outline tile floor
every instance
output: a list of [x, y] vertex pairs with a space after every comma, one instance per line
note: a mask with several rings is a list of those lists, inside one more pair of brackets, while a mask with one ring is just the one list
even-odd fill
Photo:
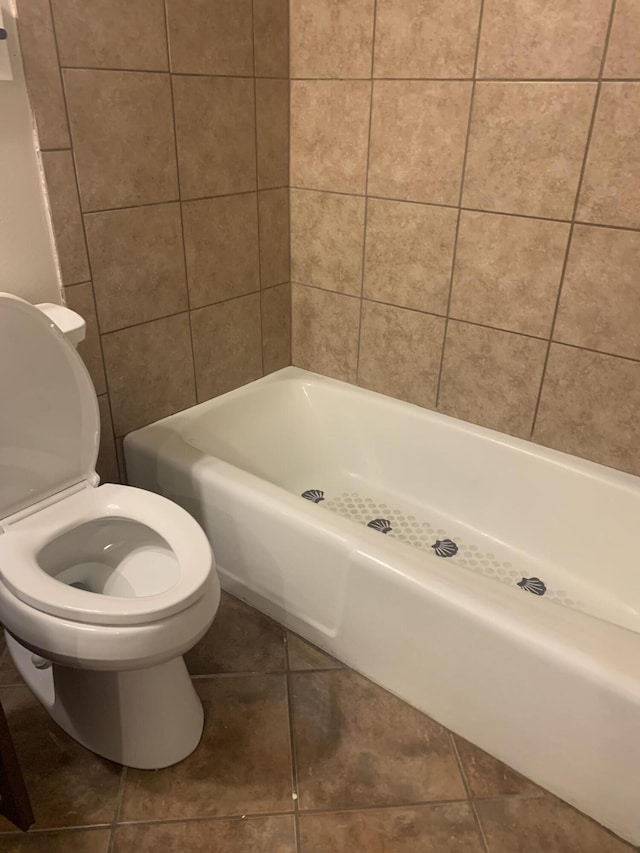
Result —
[[25, 835], [0, 818], [0, 850], [4, 853], [178, 853], [339, 853], [343, 851], [374, 853], [618, 853], [633, 850], [606, 830], [438, 724], [235, 599], [225, 596], [213, 629], [186, 658], [205, 708], [206, 724], [202, 742], [194, 754], [178, 765], [161, 771], [126, 770], [85, 750], [57, 728], [21, 683], [6, 652], [0, 656], [0, 697], [11, 727], [32, 798], [37, 824]]

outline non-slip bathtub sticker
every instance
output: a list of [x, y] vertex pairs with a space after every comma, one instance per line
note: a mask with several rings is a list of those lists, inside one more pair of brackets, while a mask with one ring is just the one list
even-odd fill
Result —
[[536, 577], [532, 577], [528, 578], [524, 577], [517, 584], [517, 586], [526, 591], [541, 596], [545, 594], [547, 590], [545, 583]]
[[392, 531], [392, 527], [388, 519], [381, 518], [377, 518], [372, 520], [367, 523], [367, 527], [371, 528], [386, 534]]
[[442, 540], [438, 540], [431, 546], [437, 556], [445, 558], [455, 556], [458, 552], [458, 545], [450, 539], [444, 539]]
[[324, 491], [317, 489], [310, 489], [303, 492], [301, 496], [304, 498], [317, 504], [325, 499], [324, 495]]

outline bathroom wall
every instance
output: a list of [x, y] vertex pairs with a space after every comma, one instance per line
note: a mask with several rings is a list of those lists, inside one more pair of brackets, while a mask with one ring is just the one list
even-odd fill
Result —
[[430, 0], [291, 0], [291, 208], [292, 352], [294, 364], [640, 475], [640, 5], [634, 0]]
[[98, 470], [104, 480], [116, 481], [125, 476], [120, 438], [127, 432], [271, 372], [290, 362], [290, 325], [288, 187], [288, 41], [286, 0], [97, 0], [19, 0], [18, 17], [28, 87], [42, 155], [66, 302], [88, 320], [89, 334], [81, 350], [96, 387], [102, 416], [102, 444]]

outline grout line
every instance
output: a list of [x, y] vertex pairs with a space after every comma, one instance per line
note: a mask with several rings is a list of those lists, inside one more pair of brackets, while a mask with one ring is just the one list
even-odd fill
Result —
[[449, 730], [449, 736], [451, 747], [455, 757], [467, 796], [467, 801], [473, 814], [475, 822], [485, 850], [485, 853], [489, 853], [489, 847], [479, 815], [477, 811], [470, 787], [458, 749], [456, 741], [453, 733]]
[[294, 811], [294, 829], [295, 845], [296, 851], [300, 852], [300, 838], [299, 815], [300, 810], [299, 801], [300, 792], [299, 788], [298, 769], [298, 764], [293, 716], [293, 687], [291, 681], [292, 672], [290, 669], [288, 632], [285, 628], [284, 634], [286, 674], [285, 675], [285, 684], [287, 703], [287, 718], [289, 734], [292, 792], [296, 795], [293, 801]]
[[128, 769], [127, 766], [123, 766], [121, 774], [120, 783], [114, 816], [111, 827], [111, 832], [108, 847], [106, 853], [112, 853], [115, 842], [115, 831], [118, 824], [121, 812]]
[[[211, 822], [234, 821], [242, 822], [249, 820], [271, 817], [288, 817], [293, 815], [293, 810], [288, 811], [252, 812], [238, 812], [223, 815], [215, 814], [201, 815], [190, 817], [162, 818], [150, 819], [133, 819], [119, 822], [116, 826], [121, 827], [158, 825], [162, 826], [176, 824]], [[2, 837], [0, 834], [0, 841]]]
[[257, 234], [258, 276], [260, 311], [260, 352], [261, 376], [265, 376], [264, 340], [263, 317], [263, 292], [261, 242], [261, 223], [259, 199], [259, 145], [258, 122], [258, 97], [256, 71], [256, 53], [255, 44], [256, 40], [255, 21], [255, 0], [251, 0], [252, 65], [253, 71], [254, 119], [255, 167], [255, 181], [257, 189], [255, 199]]
[[[183, 198], [179, 197], [158, 201], [106, 208], [102, 208], [82, 211], [84, 216], [90, 216], [95, 214], [108, 213], [125, 210], [179, 203], [188, 203], [202, 201], [212, 200], [242, 195], [250, 195], [258, 192], [273, 191], [281, 189], [289, 189], [285, 186], [276, 186], [272, 187], [264, 187], [259, 190], [255, 188], [213, 195], [202, 196]], [[175, 133], [175, 119], [174, 121], [174, 135]], [[66, 151], [71, 149], [61, 149]], [[176, 139], [176, 148], [177, 146], [177, 137]]]

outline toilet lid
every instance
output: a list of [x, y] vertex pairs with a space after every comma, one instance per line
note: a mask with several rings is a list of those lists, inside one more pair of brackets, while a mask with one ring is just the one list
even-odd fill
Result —
[[89, 374], [74, 348], [49, 318], [32, 305], [11, 294], [0, 293], [0, 522], [5, 518], [83, 480], [96, 481], [95, 470], [100, 432], [97, 399]]

